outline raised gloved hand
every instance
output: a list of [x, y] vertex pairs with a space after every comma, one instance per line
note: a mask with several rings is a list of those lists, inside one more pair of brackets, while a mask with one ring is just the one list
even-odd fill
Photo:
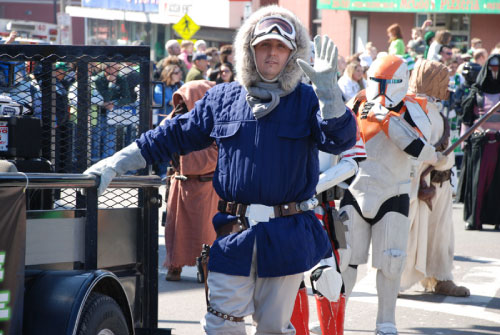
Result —
[[307, 75], [311, 82], [319, 101], [321, 115], [323, 119], [329, 119], [342, 116], [347, 111], [342, 98], [342, 93], [337, 83], [337, 64], [338, 52], [337, 48], [328, 36], [324, 35], [322, 40], [321, 36], [317, 35], [314, 39], [315, 58], [313, 67], [303, 60], [299, 59], [297, 61], [303, 72]]
[[139, 148], [135, 142], [119, 151], [113, 155], [102, 160], [93, 165], [82, 173], [85, 174], [100, 175], [100, 182], [97, 190], [98, 196], [102, 195], [114, 177], [121, 175], [129, 171], [144, 168], [146, 167], [146, 162], [141, 153]]

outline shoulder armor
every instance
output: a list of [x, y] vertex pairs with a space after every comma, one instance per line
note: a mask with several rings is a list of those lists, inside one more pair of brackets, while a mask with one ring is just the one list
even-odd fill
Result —
[[[407, 112], [418, 129], [422, 134], [425, 140], [428, 141], [430, 140], [431, 132], [431, 124], [426, 112], [426, 108], [424, 109], [420, 103], [415, 99], [411, 97], [405, 98], [405, 104]], [[424, 104], [426, 106], [426, 100]]]

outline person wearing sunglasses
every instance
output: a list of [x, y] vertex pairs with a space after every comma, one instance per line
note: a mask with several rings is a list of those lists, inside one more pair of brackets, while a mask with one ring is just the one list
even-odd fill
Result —
[[228, 83], [234, 81], [234, 72], [233, 67], [231, 63], [222, 63], [219, 68], [218, 71], [218, 75], [216, 79], [217, 84], [222, 83]]
[[[337, 83], [337, 48], [327, 36], [315, 36], [315, 67], [309, 65], [310, 42], [307, 30], [291, 11], [275, 5], [261, 8], [250, 16], [239, 29], [234, 42], [236, 81], [213, 86], [187, 113], [166, 121], [162, 125], [141, 135], [138, 140], [115, 155], [92, 166], [84, 173], [101, 175], [98, 192], [102, 193], [112, 178], [128, 170], [141, 168], [156, 161], [170, 160], [175, 153], [184, 154], [208, 147], [215, 140], [218, 150], [217, 166], [212, 181], [220, 200], [218, 210], [212, 221], [217, 237], [211, 247], [205, 279], [207, 287], [207, 312], [202, 322], [205, 334], [246, 334], [244, 317], [252, 315], [257, 334], [290, 334], [295, 332], [290, 319], [303, 274], [332, 252], [329, 238], [313, 211], [318, 202], [314, 196], [319, 177], [318, 150], [338, 154], [354, 146], [357, 132], [355, 117], [344, 104]], [[304, 73], [310, 78], [312, 86], [300, 82]]]
[[452, 37], [452, 34], [447, 30], [441, 29], [443, 30], [439, 30], [435, 33], [435, 37], [434, 40], [430, 43], [427, 55], [426, 54], [426, 59], [438, 61], [440, 61], [440, 55], [441, 47], [444, 45], [450, 45]]
[[440, 62], [446, 65], [451, 59], [453, 55], [452, 51], [450, 47], [446, 45], [442, 45], [440, 48], [439, 54]]
[[[161, 104], [161, 99], [164, 99], [163, 105], [164, 105], [163, 109], [155, 109], [153, 112], [153, 125], [156, 126], [169, 114], [172, 112], [173, 108], [172, 98], [175, 91], [176, 91], [183, 85], [182, 78], [182, 71], [178, 65], [174, 64], [170, 64], [164, 67], [160, 75], [160, 81], [164, 83], [164, 85], [156, 85], [154, 90], [153, 99], [156, 104]], [[162, 88], [164, 89], [162, 93]]]

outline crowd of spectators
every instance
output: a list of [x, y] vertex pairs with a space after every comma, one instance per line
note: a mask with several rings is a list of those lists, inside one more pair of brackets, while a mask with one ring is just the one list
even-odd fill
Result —
[[164, 86], [164, 93], [161, 94], [161, 85], [155, 87], [154, 103], [159, 104], [162, 96], [164, 99], [163, 105], [166, 107], [154, 110], [153, 124], [157, 125], [172, 111], [173, 105], [172, 99], [173, 93], [185, 83], [195, 80], [207, 80], [219, 83], [235, 81], [234, 63], [232, 45], [224, 45], [219, 48], [213, 47], [207, 47], [207, 43], [202, 40], [198, 40], [194, 43], [191, 41], [183, 41], [180, 43], [176, 40], [168, 40], [165, 45], [168, 56], [155, 63], [154, 79], [162, 82]]

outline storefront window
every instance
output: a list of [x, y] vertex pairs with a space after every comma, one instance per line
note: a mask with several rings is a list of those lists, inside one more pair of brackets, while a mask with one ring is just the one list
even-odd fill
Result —
[[416, 14], [417, 26], [421, 26], [425, 20], [430, 19], [432, 20], [433, 24], [430, 28], [434, 31], [445, 29], [449, 30], [452, 35], [452, 40], [451, 42], [452, 46], [462, 49], [463, 51], [467, 50], [470, 38], [470, 15], [466, 14], [453, 14], [434, 13], [430, 14]]
[[88, 19], [87, 28], [87, 38], [86, 45], [130, 45], [134, 43], [143, 42], [147, 41], [147, 28], [145, 23], [128, 21], [116, 21], [92, 19]]

